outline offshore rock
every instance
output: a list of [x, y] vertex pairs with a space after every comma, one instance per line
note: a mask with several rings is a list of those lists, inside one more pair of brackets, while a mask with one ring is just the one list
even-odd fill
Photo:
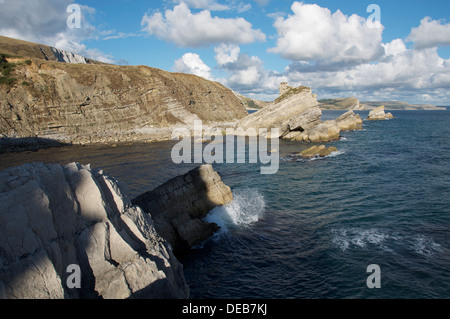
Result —
[[268, 128], [266, 129], [276, 128], [280, 129], [280, 136], [284, 137], [290, 133], [295, 132], [299, 133], [308, 131], [321, 123], [321, 117], [322, 113], [316, 98], [312, 93], [310, 88], [306, 87], [302, 87], [292, 88], [284, 84], [280, 90], [283, 94], [273, 102], [267, 105], [261, 110], [249, 115], [238, 122], [237, 127], [245, 129], [254, 129], [257, 131], [261, 128]]
[[353, 110], [351, 110], [347, 112], [338, 117], [335, 121], [339, 127], [340, 130], [343, 131], [357, 130], [362, 129], [362, 126], [363, 122], [360, 116], [361, 115], [355, 114]]
[[379, 120], [392, 119], [394, 118], [392, 114], [393, 113], [385, 113], [385, 106], [383, 105], [381, 106], [376, 108], [369, 113], [368, 120]]
[[[183, 275], [183, 267], [176, 259], [169, 244], [156, 233], [150, 214], [146, 214], [137, 206], [133, 206], [127, 196], [125, 186], [100, 170], [93, 170], [89, 167], [74, 163], [64, 166], [38, 163], [34, 163], [0, 171], [0, 298], [17, 298], [21, 299], [90, 298], [120, 299], [127, 298], [188, 298], [189, 290]], [[68, 285], [70, 265], [77, 265], [81, 272], [81, 285], [79, 289]]]
[[296, 154], [304, 158], [321, 157], [325, 157], [333, 153], [338, 151], [338, 149], [334, 147], [325, 148], [327, 147], [325, 145], [321, 145], [319, 146], [313, 146], [310, 148], [301, 152], [302, 153]]
[[213, 235], [219, 228], [215, 223], [208, 223], [202, 220], [214, 207], [224, 205], [232, 201], [233, 197], [230, 187], [224, 184], [219, 174], [209, 164], [197, 167], [186, 174], [175, 178], [167, 182], [153, 190], [139, 196], [132, 200], [133, 204], [138, 205], [147, 213], [151, 215], [154, 221], [157, 232], [169, 242], [173, 247], [177, 251], [191, 248]]
[[269, 130], [273, 128], [278, 128], [280, 133], [279, 137], [293, 141], [297, 141], [318, 143], [339, 140], [341, 131], [360, 129], [362, 128], [362, 121], [360, 116], [356, 114], [352, 110], [344, 114], [335, 120], [321, 121], [322, 113], [316, 97], [308, 87], [302, 87], [292, 88], [284, 81], [280, 86], [280, 97], [273, 102], [265, 106], [264, 109], [249, 115], [238, 122], [237, 126], [247, 131], [253, 128], [257, 134], [259, 129], [264, 128]]

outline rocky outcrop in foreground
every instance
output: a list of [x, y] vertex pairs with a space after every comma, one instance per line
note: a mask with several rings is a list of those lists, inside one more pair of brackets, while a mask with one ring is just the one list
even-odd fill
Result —
[[[74, 163], [65, 166], [33, 163], [0, 171], [0, 298], [111, 298], [115, 299], [130, 298], [187, 298], [189, 294], [182, 267], [173, 254], [170, 246], [155, 230], [151, 216], [145, 213], [137, 206], [133, 206], [127, 197], [125, 186], [100, 170], [94, 170], [89, 167]], [[76, 282], [76, 266], [81, 271], [80, 289], [68, 284]]]
[[371, 111], [368, 116], [368, 120], [379, 120], [392, 119], [394, 118], [392, 114], [393, 113], [385, 113], [385, 106], [381, 106]]
[[207, 164], [199, 167], [182, 176], [179, 176], [163, 184], [152, 191], [142, 194], [132, 201], [134, 205], [139, 205], [146, 212], [151, 215], [154, 221], [156, 230], [160, 234], [171, 243], [175, 250], [182, 250], [197, 245], [215, 233], [219, 228], [215, 223], [208, 223], [202, 220], [214, 207], [224, 205], [232, 201], [233, 196], [230, 188], [222, 182], [221, 178], [211, 165]]

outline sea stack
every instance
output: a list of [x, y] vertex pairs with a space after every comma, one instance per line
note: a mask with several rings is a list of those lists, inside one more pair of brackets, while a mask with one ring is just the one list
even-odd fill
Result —
[[379, 120], [392, 119], [395, 117], [391, 114], [393, 113], [385, 113], [385, 106], [383, 105], [381, 106], [376, 108], [369, 113], [368, 120]]

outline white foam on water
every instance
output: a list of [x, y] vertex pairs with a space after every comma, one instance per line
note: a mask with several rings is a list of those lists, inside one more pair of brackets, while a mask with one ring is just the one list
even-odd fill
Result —
[[429, 256], [441, 251], [441, 245], [435, 242], [434, 239], [422, 234], [410, 235], [391, 233], [374, 228], [372, 229], [348, 228], [332, 229], [332, 243], [344, 252], [350, 249], [371, 249], [375, 248], [387, 252], [397, 252], [404, 249], [412, 251], [420, 255]]
[[335, 157], [341, 155], [345, 153], [345, 151], [337, 151], [333, 152], [329, 155], [326, 157]]
[[344, 251], [352, 247], [366, 248], [369, 244], [381, 247], [383, 247], [383, 242], [390, 237], [376, 229], [363, 230], [355, 228], [351, 228], [349, 229], [345, 229], [333, 230], [333, 237], [332, 242]]
[[345, 151], [336, 151], [324, 157], [316, 156], [309, 158], [304, 158], [300, 156], [292, 155], [285, 157], [281, 157], [281, 161], [282, 160], [286, 162], [306, 162], [311, 161], [322, 160], [331, 157], [336, 157], [345, 153]]
[[206, 216], [205, 221], [212, 223], [216, 223], [221, 229], [218, 233], [219, 236], [229, 232], [231, 228], [248, 227], [257, 222], [264, 212], [265, 208], [265, 203], [263, 195], [256, 189], [245, 188], [247, 189], [240, 189], [233, 191], [233, 201], [224, 206], [219, 206], [210, 211], [208, 215]]
[[313, 161], [318, 160], [322, 160], [327, 158], [334, 157], [341, 155], [345, 153], [344, 151], [336, 151], [324, 157], [316, 156], [305, 160]]
[[412, 242], [412, 249], [417, 253], [423, 255], [431, 255], [437, 252], [441, 251], [441, 245], [437, 243], [432, 239], [423, 235], [418, 235], [414, 236]]

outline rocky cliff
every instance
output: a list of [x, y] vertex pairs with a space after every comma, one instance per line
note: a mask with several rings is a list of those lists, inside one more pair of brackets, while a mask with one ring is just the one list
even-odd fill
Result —
[[0, 37], [0, 52], [15, 56], [33, 58], [67, 63], [86, 64], [103, 64], [101, 63], [84, 57], [77, 54], [56, 48], [44, 45], [1, 36]]
[[322, 114], [319, 103], [317, 102], [316, 95], [312, 93], [311, 89], [307, 87], [301, 87], [293, 88], [283, 82], [280, 87], [280, 97], [273, 102], [264, 107], [265, 108], [248, 116], [238, 122], [238, 127], [245, 129], [253, 128], [257, 130], [261, 128], [278, 128], [280, 133], [281, 138], [297, 141], [314, 142], [326, 142], [340, 139], [340, 131], [361, 129], [362, 123], [360, 116], [351, 111], [344, 114], [337, 119], [323, 122], [321, 118]]
[[296, 88], [291, 88], [273, 102], [269, 104], [259, 111], [249, 115], [238, 122], [237, 127], [245, 129], [253, 128], [257, 130], [260, 128], [279, 128], [281, 136], [293, 131], [307, 131], [312, 128], [321, 123], [321, 111], [318, 105], [316, 98], [312, 93], [310, 88], [306, 87], [300, 87]]
[[321, 110], [365, 110], [367, 109], [365, 105], [361, 105], [359, 101], [359, 100], [354, 97], [351, 97], [347, 98], [327, 99], [319, 100]]
[[155, 223], [156, 231], [171, 243], [175, 250], [180, 250], [192, 247], [199, 244], [212, 235], [219, 229], [217, 225], [203, 221], [209, 211], [218, 206], [222, 206], [232, 201], [233, 196], [230, 188], [222, 182], [221, 178], [211, 165], [203, 165], [182, 176], [179, 176], [167, 182], [155, 189], [139, 196], [131, 202], [136, 205], [139, 205], [146, 212], [151, 215]]
[[246, 116], [247, 112], [242, 102], [233, 92], [217, 82], [212, 82], [193, 75], [172, 73], [144, 66], [123, 66], [100, 64], [67, 64], [26, 57], [7, 57], [7, 61], [14, 63], [13, 75], [16, 81], [13, 85], [0, 85], [0, 131], [3, 136], [16, 138], [35, 137], [73, 143], [86, 143], [157, 139], [169, 139], [173, 128], [185, 125], [191, 126], [194, 120], [201, 120], [206, 124], [233, 122]]
[[[89, 167], [73, 163], [66, 166], [37, 164], [35, 163], [0, 171], [0, 298], [53, 298], [188, 298], [189, 291], [183, 275], [183, 267], [173, 255], [171, 247], [155, 230], [151, 216], [145, 213], [137, 206], [133, 206], [127, 196], [125, 186], [100, 170], [94, 170]], [[77, 281], [70, 277], [75, 274], [76, 266], [80, 269], [79, 287], [68, 285]]]

